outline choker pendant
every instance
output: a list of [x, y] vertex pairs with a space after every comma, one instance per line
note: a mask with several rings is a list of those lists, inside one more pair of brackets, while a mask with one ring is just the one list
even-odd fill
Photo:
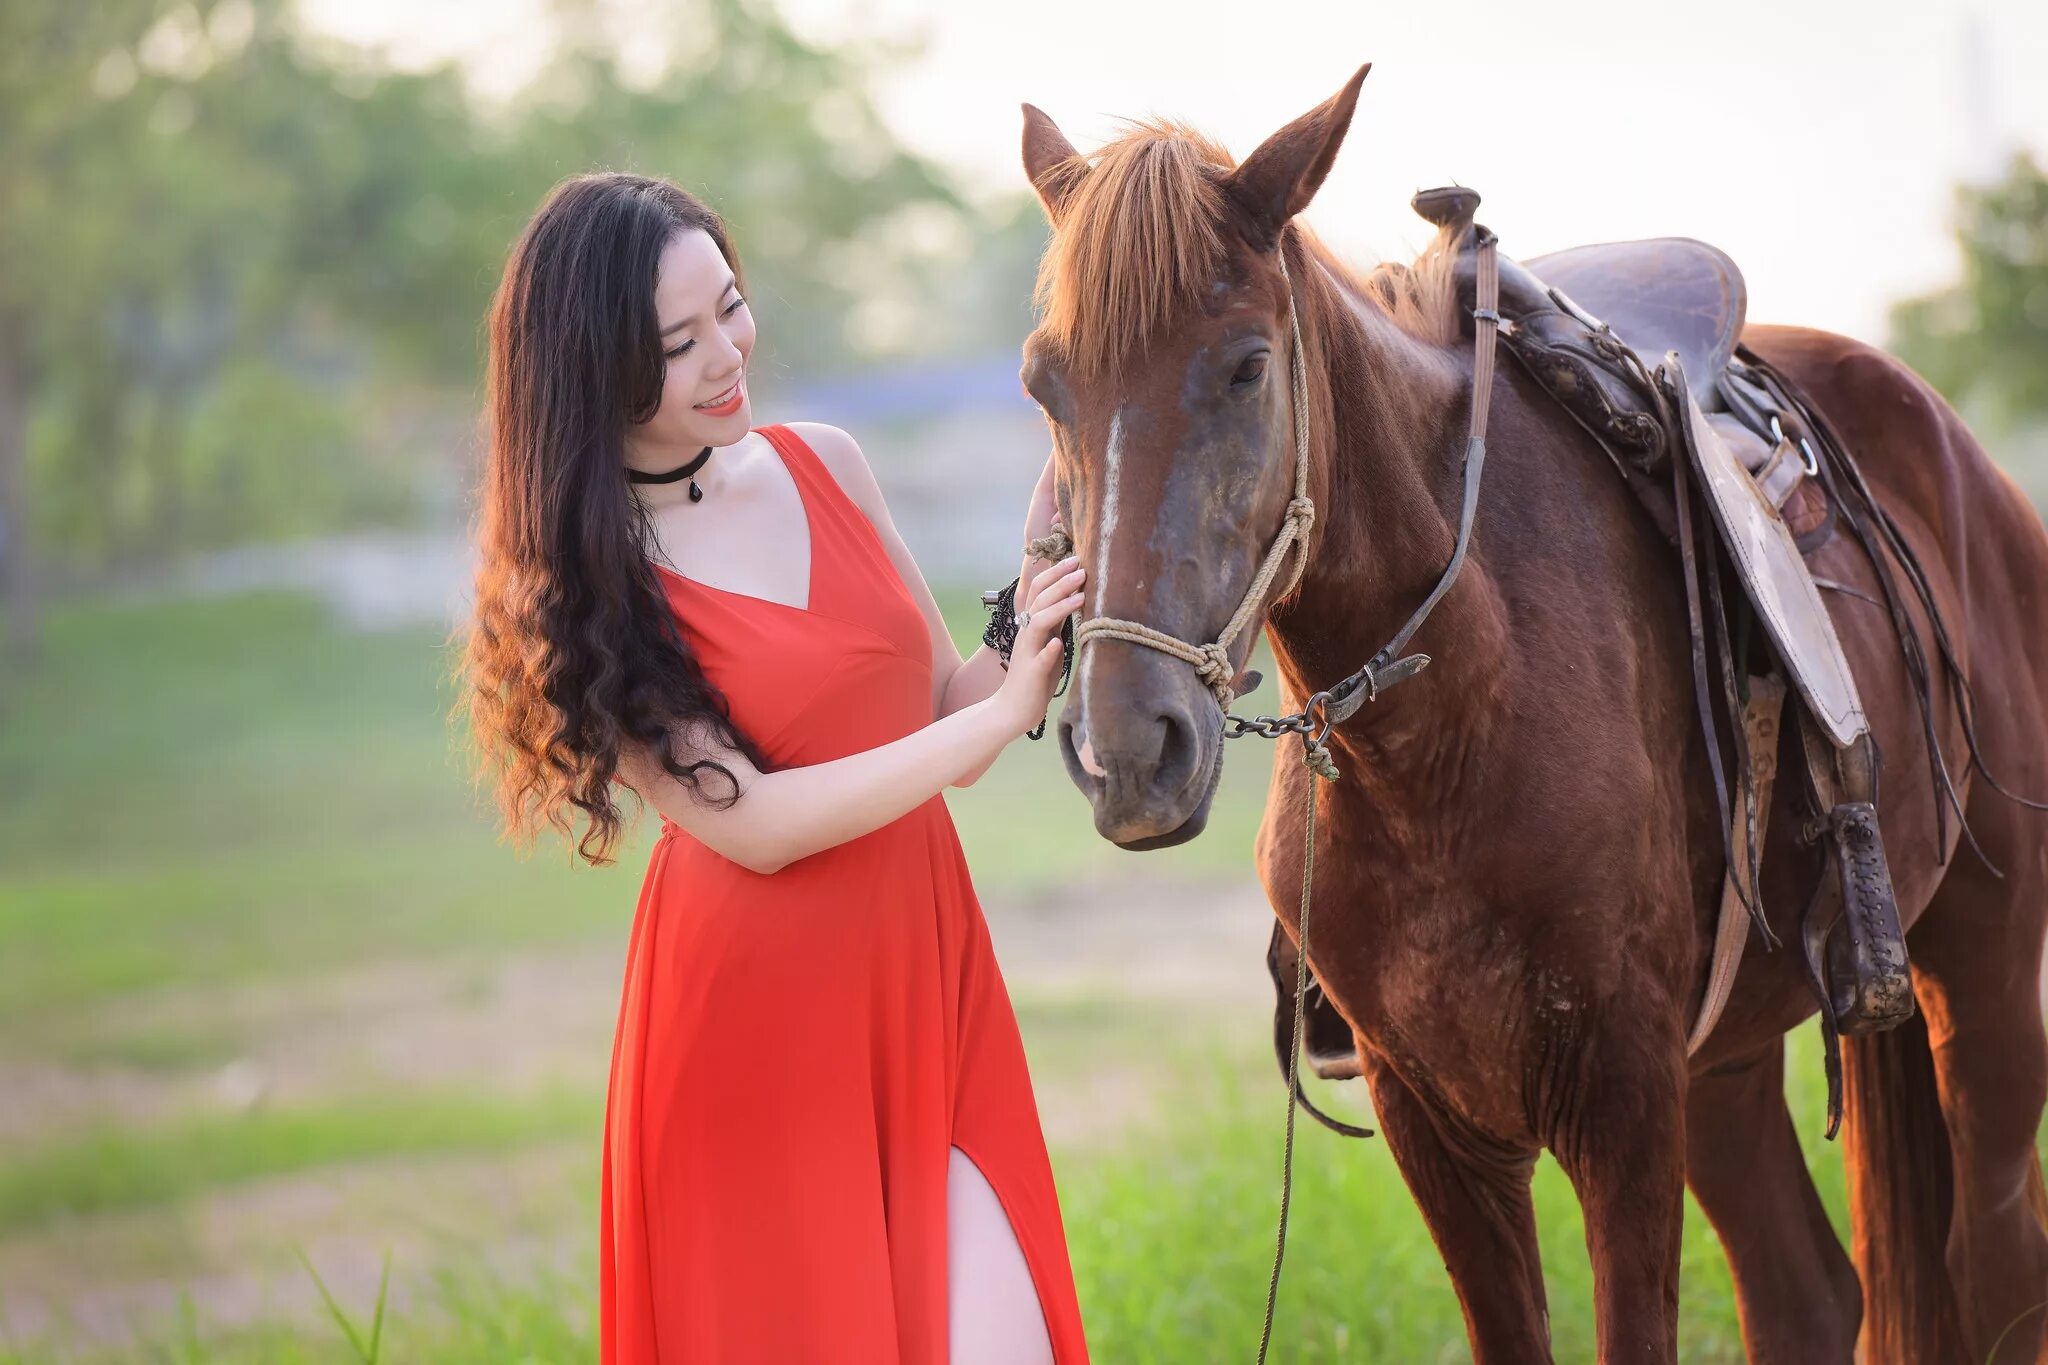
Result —
[[691, 502], [701, 502], [703, 493], [693, 476], [707, 463], [714, 448], [706, 445], [695, 457], [674, 469], [658, 473], [652, 473], [628, 467], [627, 476], [631, 482], [646, 484], [669, 484], [685, 478], [690, 479], [688, 495]]

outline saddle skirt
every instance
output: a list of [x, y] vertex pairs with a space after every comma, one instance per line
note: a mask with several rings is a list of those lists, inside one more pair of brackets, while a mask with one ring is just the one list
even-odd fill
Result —
[[[1838, 748], [1847, 748], [1869, 729], [1846, 654], [1813, 577], [1780, 511], [1719, 427], [1710, 423], [1686, 382], [1681, 359], [1675, 350], [1660, 364], [1658, 376], [1681, 419], [1680, 431], [1729, 555], [1789, 677]], [[1739, 430], [1760, 446], [1748, 429]]]

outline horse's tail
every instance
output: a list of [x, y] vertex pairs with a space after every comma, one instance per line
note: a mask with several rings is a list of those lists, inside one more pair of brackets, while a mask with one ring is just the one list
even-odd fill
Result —
[[1942, 1115], [1924, 1017], [1918, 1014], [1888, 1031], [1843, 1039], [1846, 1090], [1845, 1159], [1854, 1232], [1854, 1258], [1862, 1285], [1864, 1309], [1863, 1338], [1865, 1365], [1942, 1365], [1967, 1362], [1961, 1320], [1945, 1258], [1953, 1203], [1951, 1152]]

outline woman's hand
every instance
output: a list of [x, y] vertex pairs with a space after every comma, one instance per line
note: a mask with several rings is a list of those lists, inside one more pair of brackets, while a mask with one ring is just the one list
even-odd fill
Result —
[[1011, 723], [1007, 727], [1013, 736], [1035, 727], [1046, 712], [1063, 668], [1062, 624], [1081, 606], [1085, 573], [1076, 555], [1072, 555], [1043, 569], [1017, 590], [1024, 604], [1017, 613], [1020, 623], [1007, 672], [991, 701]]

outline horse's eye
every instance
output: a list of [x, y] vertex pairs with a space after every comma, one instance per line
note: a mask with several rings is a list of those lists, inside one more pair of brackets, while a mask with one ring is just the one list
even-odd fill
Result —
[[1258, 382], [1264, 375], [1267, 362], [1267, 354], [1262, 352], [1246, 358], [1233, 374], [1231, 382], [1235, 385], [1246, 385]]

